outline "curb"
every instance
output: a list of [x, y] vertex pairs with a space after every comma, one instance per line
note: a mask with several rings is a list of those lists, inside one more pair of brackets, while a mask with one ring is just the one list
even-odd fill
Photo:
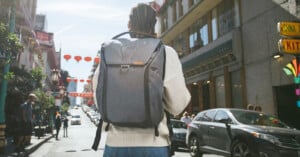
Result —
[[18, 152], [11, 152], [7, 154], [0, 154], [0, 157], [27, 157], [36, 150], [43, 144], [56, 135], [52, 134], [48, 134], [50, 135], [46, 135], [43, 139], [41, 139], [37, 142], [32, 144], [32, 145], [26, 147], [24, 151], [25, 152], [16, 153]]
[[29, 156], [29, 154], [30, 154], [40, 147], [40, 146], [46, 142], [50, 139], [54, 137], [54, 134], [49, 135], [51, 136], [44, 138], [46, 139], [41, 140], [41, 142], [39, 142], [30, 146], [26, 148], [25, 147], [25, 152], [21, 155], [24, 156]]

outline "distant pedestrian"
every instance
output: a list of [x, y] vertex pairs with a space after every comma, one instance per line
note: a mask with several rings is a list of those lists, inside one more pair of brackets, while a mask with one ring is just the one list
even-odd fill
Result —
[[257, 105], [254, 107], [254, 110], [258, 112], [262, 112], [262, 110], [261, 106]]
[[61, 126], [62, 121], [61, 120], [61, 116], [59, 112], [57, 110], [55, 117], [55, 121], [56, 135], [56, 140], [58, 140], [58, 137]]
[[68, 137], [68, 118], [66, 117], [64, 117], [63, 122], [63, 137]]
[[190, 117], [188, 112], [184, 112], [182, 118], [181, 116], [181, 121], [186, 122], [184, 123], [189, 124], [192, 120]]
[[248, 110], [254, 110], [254, 105], [252, 104], [248, 104], [247, 109]]

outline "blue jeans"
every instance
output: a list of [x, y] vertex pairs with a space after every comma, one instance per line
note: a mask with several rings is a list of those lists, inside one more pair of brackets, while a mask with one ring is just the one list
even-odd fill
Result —
[[169, 147], [111, 147], [106, 145], [105, 148], [103, 157], [170, 157], [169, 152]]

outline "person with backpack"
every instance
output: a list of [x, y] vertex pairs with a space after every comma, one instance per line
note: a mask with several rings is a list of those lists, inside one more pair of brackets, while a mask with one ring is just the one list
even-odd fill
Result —
[[137, 6], [132, 8], [128, 24], [130, 39], [120, 38], [124, 33], [113, 38], [113, 39], [102, 44], [101, 52], [101, 62], [94, 73], [93, 82], [94, 97], [101, 115], [101, 118], [92, 148], [97, 151], [102, 129], [107, 131], [106, 145], [104, 151], [104, 157], [114, 156], [119, 157], [139, 157], [143, 156], [152, 157], [167, 157], [171, 156], [170, 149], [171, 141], [167, 122], [169, 113], [173, 115], [179, 115], [187, 106], [191, 97], [185, 83], [182, 67], [178, 55], [174, 49], [163, 44], [160, 39], [157, 39], [154, 30], [156, 22], [156, 12], [148, 5], [140, 2]]

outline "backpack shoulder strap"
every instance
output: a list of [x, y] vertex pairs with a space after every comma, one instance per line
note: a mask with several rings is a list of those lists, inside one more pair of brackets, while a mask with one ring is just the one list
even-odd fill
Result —
[[97, 127], [96, 135], [94, 139], [93, 146], [92, 144], [92, 149], [96, 151], [98, 150], [98, 146], [100, 142], [101, 138], [102, 130], [103, 121], [102, 118], [101, 118]]

